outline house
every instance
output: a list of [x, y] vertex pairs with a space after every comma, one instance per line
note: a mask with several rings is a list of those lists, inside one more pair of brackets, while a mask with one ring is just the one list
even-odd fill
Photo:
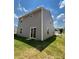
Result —
[[33, 11], [28, 13], [29, 14], [22, 15], [24, 16], [19, 17], [19, 21], [18, 25], [17, 34], [18, 35], [25, 37], [28, 37], [30, 39], [34, 39], [43, 41], [44, 40], [54, 35], [54, 31], [53, 20], [51, 16], [50, 11], [47, 10], [42, 7], [38, 8], [34, 10]]
[[65, 32], [64, 28], [56, 28], [54, 33], [56, 34], [54, 35], [60, 35]]
[[55, 30], [55, 35], [59, 36], [60, 34], [60, 29], [58, 28], [56, 29]]

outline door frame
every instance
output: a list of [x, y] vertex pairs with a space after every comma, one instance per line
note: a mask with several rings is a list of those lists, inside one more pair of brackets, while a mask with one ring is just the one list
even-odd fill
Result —
[[31, 40], [32, 39], [37, 39], [33, 37], [31, 37], [31, 29], [37, 28], [35, 27], [30, 27], [30, 36], [29, 34]]

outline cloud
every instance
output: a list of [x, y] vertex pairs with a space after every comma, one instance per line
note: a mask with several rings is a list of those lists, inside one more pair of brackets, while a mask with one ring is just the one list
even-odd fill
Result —
[[65, 21], [65, 17], [64, 13], [60, 13], [56, 18], [54, 21], [54, 27], [57, 28], [63, 28], [64, 26]]
[[53, 14], [52, 17], [53, 18], [54, 18]]
[[64, 26], [64, 22], [62, 22], [57, 20], [55, 21], [54, 22], [54, 27], [57, 28], [63, 28]]
[[56, 19], [54, 22], [54, 26], [55, 28], [59, 28], [61, 26], [58, 25], [58, 21]]
[[37, 6], [37, 8], [44, 7], [46, 7], [44, 5], [41, 5]]
[[16, 13], [14, 13], [14, 33], [18, 32], [17, 31], [18, 23], [18, 17]]
[[18, 17], [14, 12], [14, 18], [18, 19]]
[[22, 7], [20, 3], [19, 2], [18, 7], [17, 9], [21, 11], [22, 11]]
[[59, 27], [57, 26], [58, 22], [55, 18], [53, 14], [52, 16], [53, 22], [55, 28]]
[[17, 25], [19, 20], [18, 19], [19, 15], [18, 17], [16, 13], [14, 13], [14, 24], [16, 24]]
[[28, 12], [28, 10], [26, 10], [23, 6], [23, 11], [26, 12]]
[[17, 9], [22, 12], [28, 12], [28, 10], [24, 7], [22, 6], [20, 2], [19, 1], [18, 8]]
[[56, 20], [53, 14], [52, 16], [52, 21], [55, 21]]
[[65, 17], [64, 13], [59, 14], [56, 18], [58, 20], [60, 20], [65, 21]]
[[57, 23], [57, 21], [54, 21], [54, 25], [58, 24]]
[[64, 7], [65, 7], [65, 1], [60, 1], [59, 6], [60, 9]]
[[19, 24], [15, 24], [13, 25], [17, 27], [18, 25]]

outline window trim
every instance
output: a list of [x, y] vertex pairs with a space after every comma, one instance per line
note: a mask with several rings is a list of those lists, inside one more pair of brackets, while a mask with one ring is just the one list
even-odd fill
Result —
[[30, 39], [36, 39], [36, 37], [34, 38], [35, 37], [31, 37], [31, 29], [37, 28], [36, 29], [38, 28], [35, 27], [30, 27], [30, 35], [29, 33]]

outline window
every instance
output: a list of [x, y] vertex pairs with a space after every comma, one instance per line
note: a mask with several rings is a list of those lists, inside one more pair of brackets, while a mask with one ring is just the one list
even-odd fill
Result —
[[22, 27], [20, 30], [20, 33], [22, 33]]
[[22, 20], [20, 20], [20, 24], [19, 25], [21, 29], [22, 26]]
[[22, 20], [20, 20], [20, 24], [22, 24]]
[[22, 19], [21, 22], [22, 24]]
[[23, 19], [23, 18], [21, 18], [20, 21], [21, 24]]
[[47, 31], [47, 34], [49, 34], [49, 28]]
[[32, 14], [28, 15], [31, 17], [32, 17]]

